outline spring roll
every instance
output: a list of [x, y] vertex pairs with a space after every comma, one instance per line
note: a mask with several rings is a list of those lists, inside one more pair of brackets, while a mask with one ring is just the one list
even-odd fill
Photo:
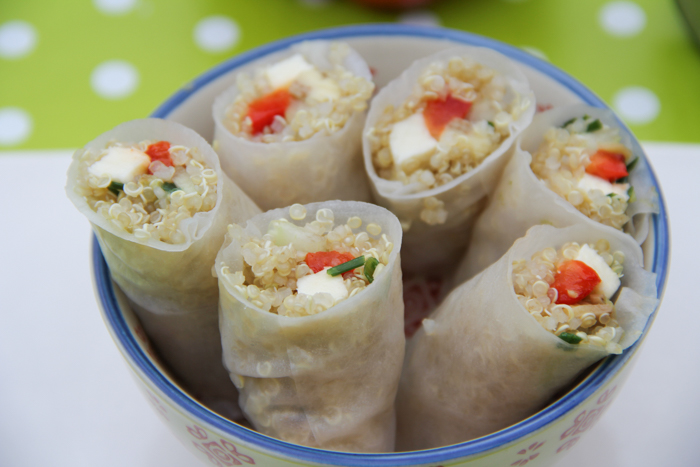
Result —
[[395, 213], [404, 227], [403, 267], [405, 271], [415, 272], [453, 267], [465, 250], [473, 220], [483, 207], [486, 197], [493, 189], [506, 161], [506, 154], [518, 135], [530, 122], [534, 113], [535, 99], [524, 74], [507, 58], [494, 51], [482, 48], [463, 46], [444, 51], [417, 61], [398, 78], [384, 87], [372, 101], [363, 133], [363, 149], [365, 165], [376, 202]]
[[374, 205], [358, 202], [330, 201], [273, 210], [250, 219], [245, 228], [233, 224], [215, 263], [220, 286], [220, 322], [225, 364], [240, 393], [240, 407], [258, 431], [289, 442], [326, 449], [356, 452], [386, 452], [394, 450], [395, 416], [394, 402], [404, 355], [403, 308], [400, 260], [401, 230], [398, 220], [389, 211]]
[[217, 155], [206, 141], [192, 130], [174, 122], [156, 119], [129, 121], [100, 136], [75, 153], [68, 172], [67, 196], [91, 223], [114, 280], [125, 293], [155, 348], [178, 380], [196, 398], [224, 415], [234, 417], [240, 413], [235, 403], [237, 395], [222, 364], [220, 337], [218, 329], [218, 282], [212, 275], [215, 257], [224, 239], [227, 225], [234, 221], [242, 222], [261, 211], [221, 170]]
[[649, 178], [644, 176], [649, 170], [642, 150], [620, 127], [611, 111], [582, 105], [575, 105], [554, 109], [538, 115], [531, 126], [523, 133], [497, 187], [484, 211], [476, 222], [467, 254], [461, 263], [455, 276], [455, 284], [459, 284], [497, 260], [520, 237], [533, 225], [544, 224], [562, 227], [580, 223], [597, 223], [622, 238], [640, 244], [647, 238], [650, 214], [658, 211], [658, 195]]
[[544, 407], [590, 365], [609, 354], [619, 354], [639, 338], [650, 315], [658, 304], [654, 275], [643, 268], [641, 250], [637, 244], [625, 241], [594, 224], [581, 224], [561, 229], [548, 226], [535, 226], [502, 257], [481, 273], [453, 290], [410, 342], [397, 400], [398, 422], [397, 446], [399, 450], [425, 449], [454, 444], [492, 433], [525, 419]]
[[214, 147], [220, 155], [223, 169], [264, 210], [302, 203], [335, 199], [368, 201], [370, 197], [369, 187], [362, 163], [360, 141], [367, 106], [374, 88], [369, 68], [360, 55], [344, 43], [323, 41], [309, 41], [260, 59], [241, 69], [236, 78], [236, 84], [217, 98], [213, 110], [216, 125]]

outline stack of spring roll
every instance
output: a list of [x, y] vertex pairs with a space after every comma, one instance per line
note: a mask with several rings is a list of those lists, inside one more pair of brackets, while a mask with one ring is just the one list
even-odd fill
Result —
[[[535, 116], [535, 97], [518, 66], [502, 55], [484, 48], [458, 46], [419, 60], [374, 96], [371, 70], [359, 54], [344, 43], [311, 40], [262, 58], [236, 71], [231, 86], [214, 103], [215, 136], [212, 146], [190, 129], [170, 121], [150, 119], [124, 123], [77, 151], [68, 173], [67, 195], [91, 223], [111, 272], [173, 378], [195, 399], [232, 420], [251, 423], [256, 430], [289, 442], [326, 449], [361, 452], [426, 449], [462, 442], [497, 431], [538, 412], [593, 364], [608, 355], [622, 352], [636, 341], [658, 304], [654, 275], [645, 270], [642, 249], [658, 200], [646, 176], [644, 156], [609, 111], [581, 106], [558, 107]], [[403, 274], [413, 281], [435, 275], [451, 289], [411, 340], [404, 339]]]

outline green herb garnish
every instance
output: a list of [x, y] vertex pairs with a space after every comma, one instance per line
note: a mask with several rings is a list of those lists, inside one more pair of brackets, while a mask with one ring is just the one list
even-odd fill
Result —
[[626, 166], [627, 168], [628, 173], [631, 172], [631, 171], [636, 165], [638, 163], [639, 157], [635, 157], [635, 159], [634, 159]]
[[563, 332], [559, 336], [559, 338], [570, 344], [577, 344], [581, 342], [582, 340], [583, 339], [575, 334]]
[[167, 192], [170, 193], [175, 192], [173, 191], [181, 190], [175, 184], [168, 182], [164, 182], [162, 185], [162, 189]]
[[376, 258], [371, 257], [365, 262], [364, 271], [364, 275], [371, 284], [374, 279], [373, 275], [377, 266], [378, 266], [379, 262]]
[[633, 186], [630, 186], [627, 192], [629, 198], [628, 203], [632, 203], [636, 201], [636, 196], [635, 191]]
[[112, 181], [108, 187], [107, 187], [109, 191], [113, 193], [114, 195], [118, 197], [120, 191], [123, 191], [123, 188], [124, 184], [122, 183]]
[[495, 128], [495, 124], [491, 121], [487, 121], [488, 125], [489, 125], [493, 128]]
[[327, 273], [332, 276], [336, 276], [352, 270], [365, 264], [365, 259], [363, 255], [334, 267], [328, 269]]
[[575, 117], [573, 118], [572, 118], [561, 125], [561, 128], [565, 128], [569, 125], [575, 122], [577, 118]]
[[605, 196], [612, 198], [616, 196], [619, 196], [615, 193], [609, 193]]
[[599, 130], [602, 128], [602, 124], [599, 119], [597, 119], [588, 124], [588, 125], [586, 129], [586, 132], [594, 132]]

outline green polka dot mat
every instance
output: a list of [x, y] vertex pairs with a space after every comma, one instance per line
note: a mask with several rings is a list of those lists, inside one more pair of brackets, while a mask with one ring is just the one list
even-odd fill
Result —
[[21, 2], [4, 1], [0, 10], [0, 149], [49, 149], [78, 147], [123, 121], [144, 117], [186, 82], [231, 56], [270, 41], [312, 30], [357, 23], [390, 22], [443, 26], [488, 36], [524, 49], [560, 67], [592, 89], [617, 111], [641, 140], [700, 142], [700, 52], [692, 41], [673, 0], [438, 0], [427, 8], [405, 12], [391, 12], [368, 9], [348, 0], [25, 0]]

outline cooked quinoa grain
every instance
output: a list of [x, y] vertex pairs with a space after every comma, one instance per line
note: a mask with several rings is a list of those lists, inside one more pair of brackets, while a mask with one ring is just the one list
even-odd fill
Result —
[[[221, 277], [226, 281], [241, 295], [253, 305], [266, 311], [284, 316], [297, 317], [317, 314], [330, 308], [336, 304], [361, 292], [369, 285], [363, 266], [356, 267], [353, 271], [336, 276], [336, 285], [342, 284], [344, 290], [339, 294], [320, 292], [309, 295], [299, 292], [299, 280], [315, 274], [307, 261], [309, 253], [335, 252], [345, 257], [339, 264], [344, 263], [350, 259], [362, 256], [367, 260], [374, 257], [378, 262], [373, 277], [380, 275], [389, 262], [389, 257], [394, 245], [376, 224], [368, 224], [365, 231], [360, 228], [363, 223], [359, 217], [352, 217], [344, 224], [335, 226], [333, 210], [321, 209], [316, 212], [316, 219], [302, 227], [294, 225], [284, 218], [271, 222], [267, 233], [259, 238], [254, 238], [242, 246], [243, 271], [232, 272], [225, 263], [221, 263]], [[290, 217], [298, 212], [298, 206], [291, 206]], [[327, 274], [324, 269], [316, 274]]]
[[531, 167], [535, 175], [543, 181], [549, 189], [568, 201], [579, 211], [593, 220], [620, 230], [629, 220], [626, 211], [632, 196], [629, 183], [624, 180], [611, 183], [586, 173], [592, 158], [600, 150], [613, 154], [619, 154], [627, 164], [631, 163], [633, 156], [630, 150], [620, 143], [620, 134], [618, 129], [610, 127], [596, 119], [585, 116], [568, 121], [563, 127], [552, 127], [545, 133], [543, 141], [533, 156]]
[[[525, 310], [531, 314], [544, 329], [560, 337], [568, 337], [574, 341], [582, 344], [586, 343], [604, 347], [608, 352], [618, 354], [622, 352], [619, 343], [624, 331], [617, 322], [614, 304], [603, 295], [595, 290], [582, 300], [573, 305], [557, 304], [558, 292], [552, 285], [560, 267], [565, 262], [576, 259], [583, 245], [572, 242], [564, 245], [558, 251], [553, 248], [548, 248], [533, 255], [530, 260], [513, 261], [512, 281], [517, 298]], [[621, 251], [611, 252], [608, 241], [602, 240], [588, 246], [596, 251], [617, 276], [622, 276], [624, 255]], [[565, 333], [575, 337], [561, 336]]]
[[108, 154], [111, 148], [129, 148], [145, 153], [155, 141], [142, 141], [137, 144], [111, 143], [101, 152], [85, 151], [79, 156], [80, 172], [76, 185], [77, 192], [84, 196], [90, 208], [119, 229], [134, 235], [140, 241], [157, 240], [171, 244], [185, 243], [186, 238], [179, 226], [180, 222], [198, 213], [212, 210], [216, 206], [218, 174], [206, 164], [198, 149], [175, 145], [168, 147], [172, 167], [154, 159], [149, 165], [147, 173], [139, 175], [123, 184], [115, 182], [108, 176], [97, 176], [91, 172], [90, 168]]
[[[364, 77], [356, 76], [342, 65], [350, 52], [350, 48], [345, 43], [332, 43], [328, 58], [331, 68], [321, 69], [312, 65], [312, 69], [304, 71], [288, 85], [276, 89], [268, 77], [268, 66], [251, 73], [242, 73], [238, 75], [236, 85], [240, 92], [225, 111], [224, 126], [233, 134], [253, 141], [269, 143], [278, 142], [303, 141], [319, 133], [329, 135], [341, 129], [353, 114], [365, 111], [375, 85]], [[249, 114], [250, 105], [257, 100], [280, 90], [286, 90], [291, 100], [285, 110], [260, 132], [254, 131], [254, 123]]]
[[[381, 178], [400, 181], [406, 185], [413, 184], [420, 187], [420, 191], [439, 187], [474, 169], [510, 135], [510, 125], [523, 111], [520, 96], [510, 96], [506, 78], [495, 71], [465, 57], [454, 57], [446, 63], [433, 63], [422, 73], [412, 94], [399, 108], [387, 107], [377, 123], [367, 134], [370, 144], [374, 168]], [[433, 147], [429, 144], [430, 139], [427, 135], [421, 141], [428, 149], [420, 154], [402, 157], [398, 153], [399, 149], [392, 145], [392, 132], [398, 124], [402, 124], [417, 115], [424, 115], [431, 102], [450, 100], [458, 106], [468, 102], [465, 118], [452, 118], [443, 129], [432, 131]], [[439, 223], [439, 219], [429, 219], [430, 223]]]

